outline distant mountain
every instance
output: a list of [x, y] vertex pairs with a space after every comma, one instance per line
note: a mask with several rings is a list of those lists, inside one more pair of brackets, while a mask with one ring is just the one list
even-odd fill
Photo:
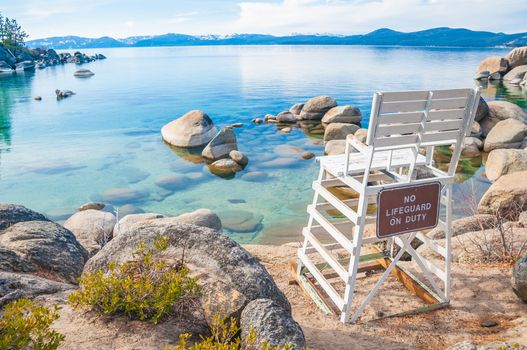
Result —
[[28, 41], [27, 46], [31, 48], [38, 47], [60, 49], [95, 48], [124, 47], [175, 46], [233, 45], [386, 45], [409, 46], [440, 46], [471, 47], [522, 46], [527, 45], [527, 33], [510, 34], [479, 31], [474, 31], [467, 29], [443, 27], [407, 33], [384, 28], [376, 30], [367, 34], [346, 36], [325, 34], [295, 34], [287, 36], [278, 36], [259, 34], [238, 34], [222, 36], [216, 35], [196, 36], [170, 33], [162, 35], [148, 36], [137, 36], [120, 39], [114, 39], [110, 37], [92, 38], [85, 38], [76, 36], [54, 37]]

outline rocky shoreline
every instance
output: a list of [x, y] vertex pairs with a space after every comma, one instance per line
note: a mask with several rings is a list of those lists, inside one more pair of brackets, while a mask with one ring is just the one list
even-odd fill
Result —
[[40, 49], [42, 48], [32, 49], [21, 48], [10, 49], [1, 44], [0, 45], [0, 73], [13, 73], [19, 71], [32, 71], [36, 69], [43, 69], [48, 67], [73, 63], [78, 65], [99, 60], [107, 59], [103, 54], [97, 54], [90, 56], [84, 53], [79, 52], [69, 53], [58, 53], [52, 49]]

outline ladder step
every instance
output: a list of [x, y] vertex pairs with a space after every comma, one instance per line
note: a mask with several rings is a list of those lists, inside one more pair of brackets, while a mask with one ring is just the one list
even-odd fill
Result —
[[339, 199], [330, 192], [318, 182], [313, 182], [313, 190], [320, 195], [329, 203], [336, 209], [344, 215], [351, 221], [356, 224], [358, 220], [358, 217], [357, 213], [347, 206]]
[[307, 239], [312, 246], [316, 248], [317, 251], [324, 259], [342, 279], [346, 283], [348, 279], [348, 275], [346, 271], [342, 266], [329, 252], [311, 232], [306, 228], [303, 229], [303, 234]]
[[303, 264], [312, 275], [339, 309], [342, 310], [344, 305], [344, 301], [335, 290], [333, 287], [324, 277], [318, 270], [308, 256], [303, 253], [299, 248], [298, 253], [299, 258]]
[[353, 251], [353, 246], [351, 241], [343, 234], [329, 221], [319, 212], [312, 205], [308, 205], [307, 211], [334, 239], [345, 249], [350, 253]]

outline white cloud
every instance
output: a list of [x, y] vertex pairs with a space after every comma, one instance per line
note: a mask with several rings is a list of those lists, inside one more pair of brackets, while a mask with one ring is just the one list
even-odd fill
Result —
[[287, 34], [292, 32], [313, 33], [364, 33], [378, 28], [385, 27], [406, 31], [411, 31], [441, 26], [460, 27], [485, 30], [498, 30], [510, 32], [527, 31], [527, 23], [521, 18], [527, 12], [527, 1], [519, 0], [501, 0], [498, 5], [495, 1], [470, 0], [354, 0], [283, 0], [279, 2], [239, 2], [240, 14], [239, 19], [229, 26], [227, 30], [237, 32]]

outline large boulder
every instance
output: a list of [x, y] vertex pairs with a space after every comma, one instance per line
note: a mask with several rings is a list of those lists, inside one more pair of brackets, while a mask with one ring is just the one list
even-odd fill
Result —
[[339, 140], [345, 140], [348, 135], [353, 134], [361, 128], [357, 124], [340, 123], [331, 123], [326, 127], [324, 135], [324, 141]]
[[202, 156], [207, 159], [212, 160], [216, 160], [228, 157], [229, 153], [233, 150], [237, 150], [237, 141], [235, 133], [229, 128], [223, 128], [207, 145], [202, 152]]
[[41, 214], [31, 210], [23, 206], [14, 204], [0, 203], [0, 231], [5, 229], [19, 222], [32, 221], [46, 221], [48, 220], [45, 216]]
[[217, 134], [217, 130], [209, 116], [203, 112], [198, 110], [194, 110], [187, 113], [181, 117], [169, 123], [162, 127], [161, 132], [164, 141], [176, 147], [191, 148], [205, 145]]
[[[467, 158], [473, 158], [477, 157], [481, 155], [481, 151], [483, 148], [483, 141], [476, 137], [466, 137], [464, 140], [461, 153], [461, 156]], [[449, 148], [453, 151], [454, 149], [453, 145]]]
[[126, 216], [119, 220], [115, 225], [113, 229], [113, 238], [124, 232], [129, 231], [131, 227], [136, 224], [136, 223], [155, 219], [164, 218], [165, 216], [161, 214], [155, 213], [141, 213], [137, 214], [130, 214]]
[[478, 66], [477, 71], [478, 72], [488, 71], [490, 75], [494, 74], [495, 73], [499, 73], [501, 74], [507, 72], [508, 67], [508, 63], [506, 59], [501, 57], [489, 57], [480, 62]]
[[295, 104], [288, 110], [298, 119], [302, 110], [304, 106], [304, 104], [302, 103], [299, 103]]
[[511, 103], [507, 101], [492, 101], [488, 103], [489, 111], [488, 116], [480, 121], [483, 136], [487, 136], [490, 131], [499, 121], [511, 118], [514, 119], [525, 122], [527, 122], [527, 114], [522, 108], [515, 104]]
[[511, 68], [512, 69], [522, 65], [527, 65], [527, 46], [523, 46], [525, 47], [519, 47], [514, 49], [506, 55], [505, 59], [507, 60], [510, 69]]
[[507, 119], [498, 122], [490, 131], [487, 136], [484, 143], [484, 151], [489, 152], [496, 149], [513, 148], [519, 148], [522, 144], [523, 140], [527, 133], [527, 126], [524, 122], [514, 119]]
[[0, 60], [0, 73], [8, 72], [10, 73], [14, 71], [12, 67], [7, 62]]
[[527, 303], [527, 254], [524, 257], [517, 261], [513, 269], [511, 281], [512, 287], [515, 294], [525, 303]]
[[494, 183], [491, 186], [483, 196], [478, 205], [478, 212], [486, 214], [499, 214], [502, 216], [511, 220], [515, 220], [523, 210], [527, 210], [527, 181], [524, 180], [527, 178], [527, 171], [519, 171], [502, 176]]
[[[497, 226], [497, 218], [495, 215], [487, 214], [478, 214], [458, 219], [452, 221], [452, 237], [453, 237], [469, 232], [478, 231], [492, 228]], [[431, 238], [436, 240], [445, 238], [445, 230], [441, 227], [437, 227], [427, 233], [427, 236]]]
[[174, 218], [174, 220], [180, 223], [187, 224], [191, 224], [202, 227], [207, 227], [218, 231], [222, 231], [222, 223], [219, 217], [214, 212], [209, 209], [203, 208], [196, 210], [192, 212], [182, 214]]
[[331, 140], [326, 142], [325, 141], [324, 150], [324, 154], [327, 155], [334, 155], [345, 154], [346, 140]]
[[295, 123], [297, 122], [297, 118], [292, 112], [288, 111], [283, 111], [285, 112], [281, 112], [276, 116], [276, 120], [280, 123]]
[[14, 224], [0, 233], [0, 270], [12, 272], [19, 272], [30, 273], [60, 282], [77, 283], [77, 279], [81, 274], [84, 264], [88, 257], [88, 253], [76, 239], [73, 233], [58, 224], [47, 221], [28, 221]]
[[14, 66], [16, 62], [16, 58], [11, 51], [1, 44], [0, 45], [0, 61], [2, 61], [6, 62], [9, 66], [14, 67]]
[[98, 251], [103, 246], [113, 238], [113, 230], [116, 223], [116, 218], [112, 213], [91, 209], [87, 209], [89, 210], [79, 211], [66, 220], [63, 226], [72, 232], [85, 249], [92, 255]]
[[133, 255], [139, 243], [152, 244], [159, 235], [169, 236], [170, 240], [169, 248], [163, 252], [164, 256], [180, 260], [184, 255], [184, 262], [192, 274], [199, 275], [199, 282], [202, 287], [202, 305], [205, 316], [209, 322], [217, 312], [238, 318], [246, 305], [253, 300], [264, 298], [273, 300], [290, 314], [291, 307], [284, 295], [275, 284], [271, 276], [259, 262], [237, 243], [220, 232], [206, 227], [178, 223], [172, 218], [163, 218], [137, 223], [128, 232], [123, 232], [111, 241], [86, 263], [84, 272], [92, 272], [98, 270], [107, 270], [109, 265], [112, 261], [120, 263], [134, 259]]
[[485, 166], [486, 175], [492, 182], [507, 174], [519, 171], [527, 171], [527, 150], [507, 149], [496, 149], [489, 153]]
[[324, 116], [321, 121], [326, 124], [335, 123], [349, 123], [360, 124], [362, 117], [361, 110], [357, 107], [349, 105], [345, 106], [340, 106], [334, 107], [327, 112]]
[[289, 312], [272, 300], [268, 299], [258, 299], [250, 302], [244, 309], [242, 313], [240, 322], [242, 330], [241, 336], [243, 340], [248, 339], [252, 330], [256, 333], [255, 348], [262, 348], [263, 344], [267, 342], [272, 347], [277, 347], [282, 348], [286, 345], [290, 345], [292, 350], [304, 350], [306, 347], [306, 341], [303, 333], [298, 323], [294, 321]]
[[527, 71], [527, 64], [525, 65], [518, 66], [509, 71], [503, 78], [504, 81], [511, 81], [517, 79], [523, 80], [524, 77]]
[[303, 107], [300, 115], [301, 119], [306, 120], [321, 120], [328, 111], [332, 108], [337, 106], [337, 102], [332, 98], [328, 96], [317, 96], [307, 101]]

